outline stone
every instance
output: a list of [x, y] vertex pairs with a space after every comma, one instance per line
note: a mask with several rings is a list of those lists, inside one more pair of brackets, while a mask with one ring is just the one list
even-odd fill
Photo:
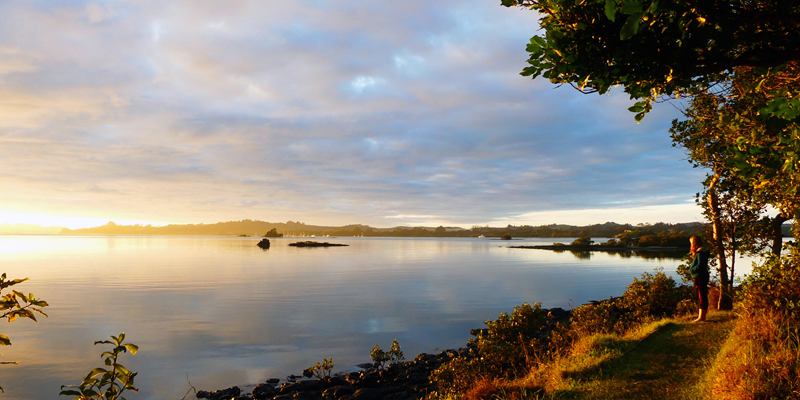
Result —
[[347, 395], [351, 395], [355, 393], [355, 388], [349, 385], [342, 385], [340, 386], [334, 386], [327, 389], [322, 393], [322, 396], [327, 399], [338, 399], [342, 397]]
[[205, 398], [211, 400], [228, 400], [232, 398], [238, 397], [241, 393], [241, 389], [236, 386], [230, 388], [216, 391], [212, 392], [203, 391], [199, 391], [195, 394], [197, 398]]
[[382, 398], [382, 390], [375, 388], [361, 388], [356, 391], [352, 396], [353, 400], [378, 400]]
[[260, 240], [257, 244], [257, 246], [263, 249], [269, 249], [270, 247], [270, 241], [267, 239], [265, 238]]
[[251, 392], [253, 399], [258, 400], [262, 400], [271, 399], [275, 395], [276, 391], [275, 387], [271, 385], [266, 383], [262, 383], [253, 388], [252, 392]]

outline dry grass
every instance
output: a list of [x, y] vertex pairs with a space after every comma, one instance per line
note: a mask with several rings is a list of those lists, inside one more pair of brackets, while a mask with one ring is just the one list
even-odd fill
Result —
[[684, 319], [667, 319], [643, 325], [622, 335], [596, 334], [578, 338], [569, 352], [547, 363], [537, 366], [526, 377], [510, 382], [492, 382], [490, 391], [484, 386], [472, 393], [480, 392], [480, 396], [470, 396], [469, 400], [488, 399], [507, 400], [526, 399], [655, 399], [668, 398], [683, 399], [707, 398], [698, 391], [697, 382], [724, 341], [733, 324], [731, 313], [720, 312], [709, 315], [711, 322], [706, 324], [692, 324]]
[[782, 321], [777, 316], [765, 314], [742, 316], [738, 321], [737, 325], [701, 382], [698, 391], [709, 393], [712, 397], [736, 400], [755, 399], [800, 399], [800, 335], [797, 327]]

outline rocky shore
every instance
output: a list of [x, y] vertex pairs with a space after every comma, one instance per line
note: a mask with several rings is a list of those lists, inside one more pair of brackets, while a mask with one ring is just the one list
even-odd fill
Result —
[[[430, 382], [430, 374], [444, 363], [457, 356], [473, 357], [474, 353], [469, 342], [466, 348], [452, 349], [435, 354], [420, 353], [413, 361], [401, 362], [382, 369], [370, 364], [361, 364], [362, 371], [345, 373], [319, 379], [306, 379], [301, 376], [291, 375], [284, 380], [274, 378], [258, 384], [248, 394], [236, 386], [222, 390], [210, 391], [197, 391], [196, 398], [215, 400], [315, 400], [319, 399], [330, 400], [416, 400], [424, 397], [429, 393], [438, 389]], [[546, 309], [545, 328], [541, 335], [547, 335], [559, 324], [569, 320], [571, 313], [560, 308]], [[475, 337], [485, 329], [474, 329], [469, 332]]]

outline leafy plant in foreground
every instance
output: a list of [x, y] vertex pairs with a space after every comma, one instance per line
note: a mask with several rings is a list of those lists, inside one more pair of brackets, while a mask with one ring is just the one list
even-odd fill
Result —
[[80, 385], [62, 385], [60, 395], [75, 396], [75, 400], [126, 400], [121, 394], [126, 391], [139, 392], [133, 385], [135, 376], [139, 373], [132, 372], [117, 362], [119, 355], [124, 352], [129, 352], [134, 356], [138, 351], [138, 346], [130, 343], [123, 343], [126, 335], [122, 333], [118, 336], [110, 336], [111, 340], [95, 341], [94, 344], [110, 344], [115, 347], [110, 351], [106, 351], [101, 354], [105, 365], [111, 369], [100, 367], [92, 369]]
[[321, 363], [319, 362], [314, 366], [304, 370], [303, 372], [303, 376], [311, 378], [309, 377], [315, 376], [320, 379], [326, 378], [330, 378], [331, 371], [334, 366], [331, 356], [327, 359], [323, 359]]
[[[20, 292], [12, 289], [12, 293], [4, 294], [0, 300], [0, 318], [7, 318], [10, 323], [20, 317], [30, 319], [36, 322], [36, 313], [47, 316], [40, 308], [48, 306], [47, 302], [35, 298], [31, 292], [27, 296]], [[0, 293], [7, 288], [23, 282], [30, 278], [8, 280], [4, 272], [0, 277]], [[11, 345], [11, 341], [7, 336], [0, 334], [0, 345], [5, 346]], [[2, 362], [1, 364], [16, 364], [16, 362]], [[4, 390], [0, 387], [0, 393]]]
[[394, 339], [388, 352], [382, 351], [377, 343], [370, 354], [372, 359], [376, 364], [379, 368], [383, 369], [387, 362], [391, 364], [396, 364], [404, 360], [404, 356], [402, 351], [400, 350], [400, 346], [398, 340]]

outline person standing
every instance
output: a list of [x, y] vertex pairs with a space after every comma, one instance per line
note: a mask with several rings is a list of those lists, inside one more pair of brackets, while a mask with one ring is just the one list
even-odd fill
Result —
[[690, 249], [693, 259], [689, 267], [689, 272], [697, 292], [699, 307], [698, 317], [692, 322], [702, 322], [706, 320], [708, 305], [708, 290], [709, 274], [708, 261], [710, 256], [710, 252], [704, 248], [702, 239], [698, 236], [692, 236], [690, 239]]

